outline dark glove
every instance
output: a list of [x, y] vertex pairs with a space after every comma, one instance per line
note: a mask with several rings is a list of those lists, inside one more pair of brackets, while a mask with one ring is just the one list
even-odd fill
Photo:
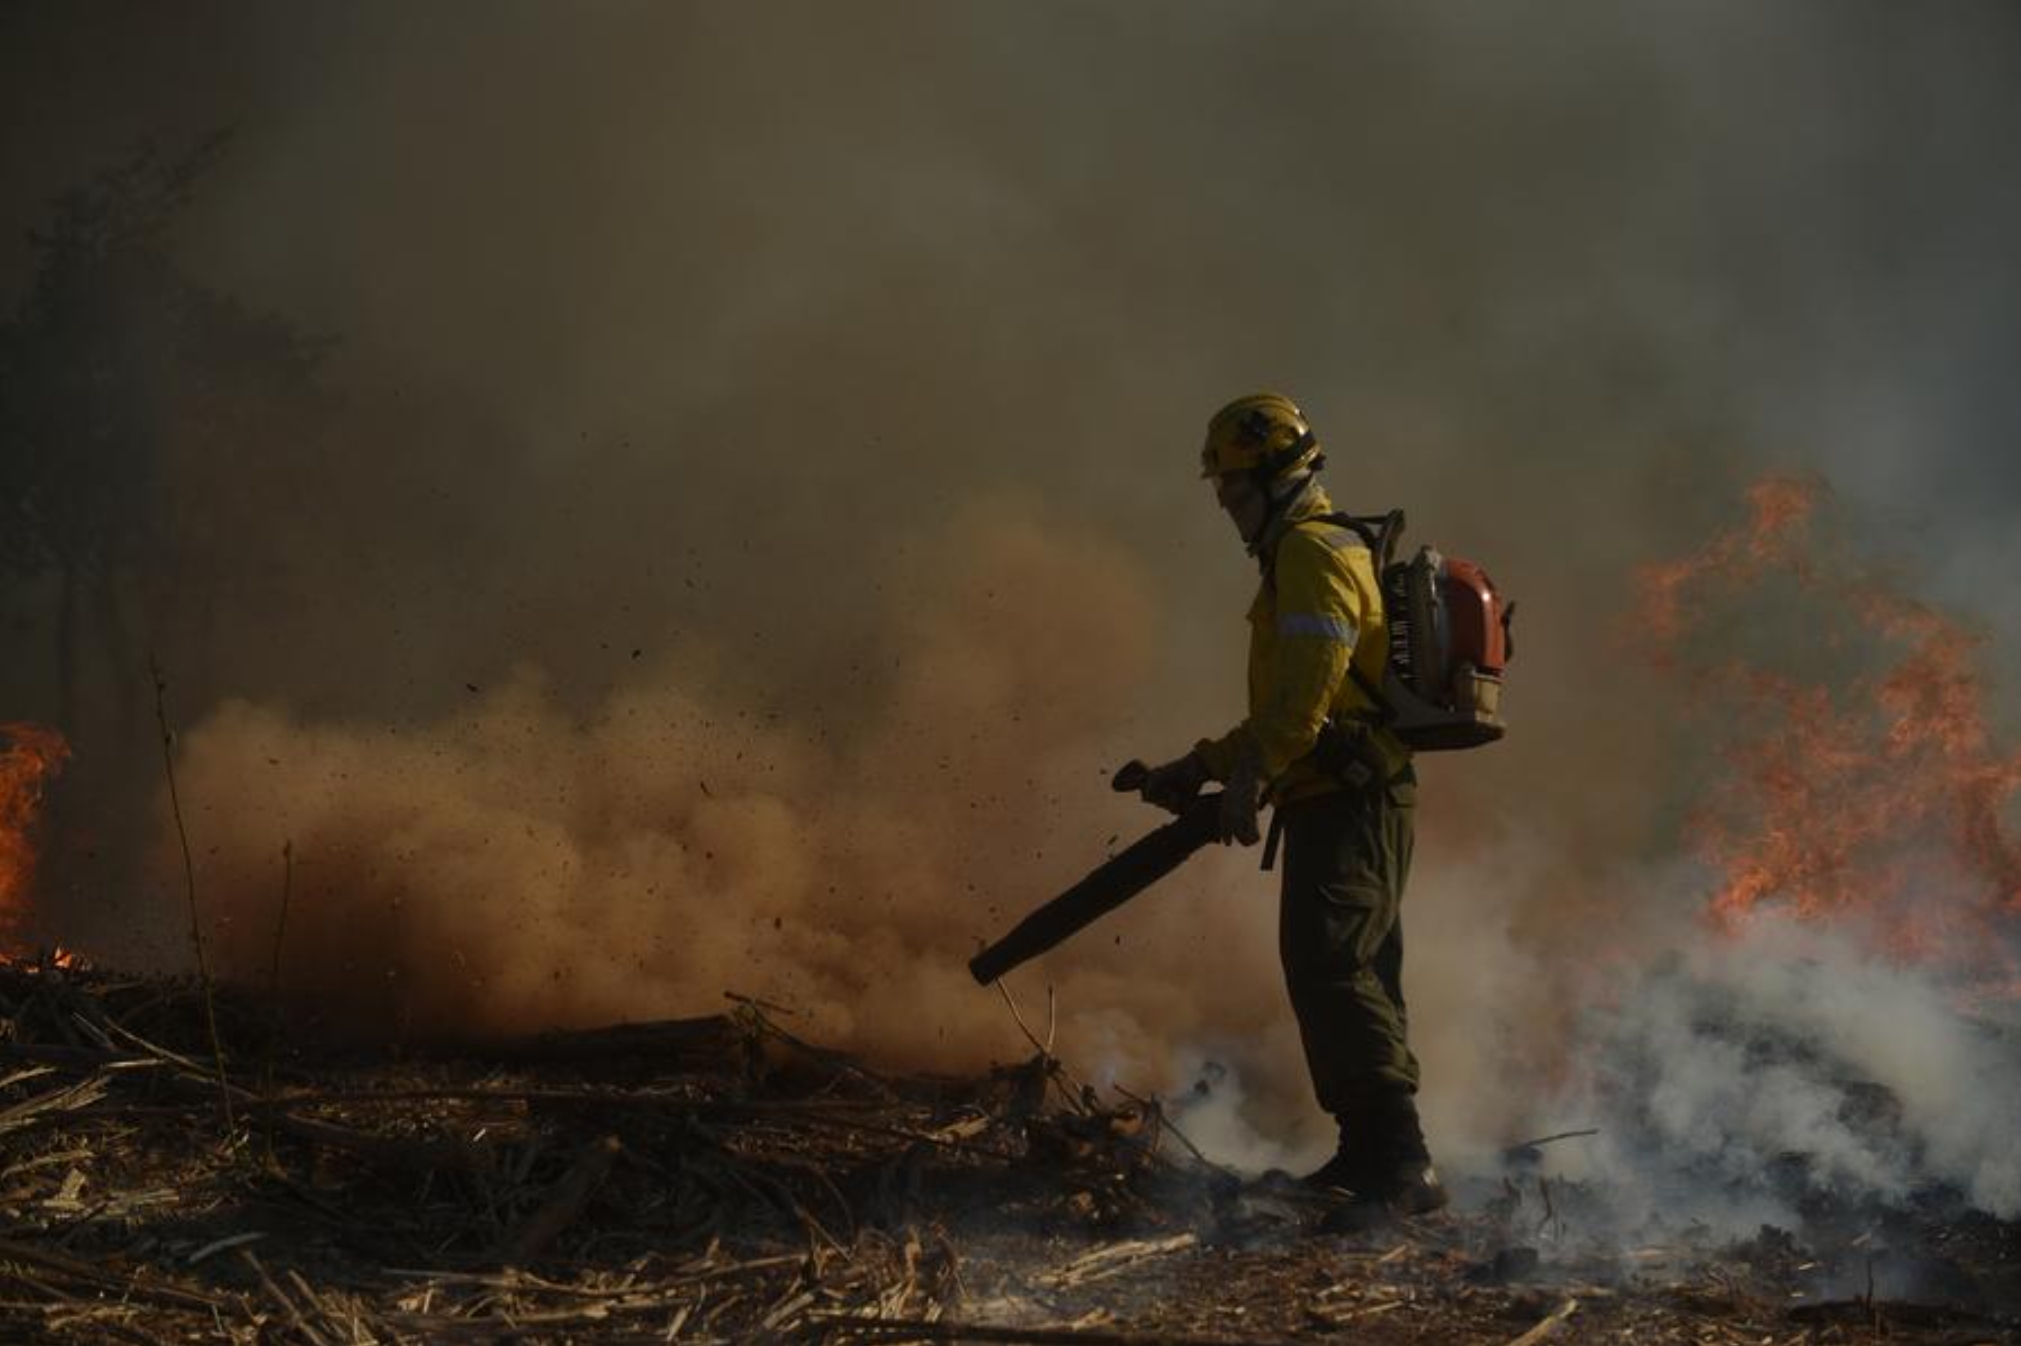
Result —
[[1139, 789], [1140, 797], [1145, 801], [1175, 814], [1184, 811], [1210, 778], [1207, 766], [1197, 753], [1189, 753], [1184, 756], [1151, 769]]
[[1256, 844], [1260, 839], [1259, 811], [1263, 789], [1260, 767], [1249, 754], [1244, 754], [1235, 764], [1221, 795], [1217, 834], [1224, 844], [1239, 843], [1245, 846]]

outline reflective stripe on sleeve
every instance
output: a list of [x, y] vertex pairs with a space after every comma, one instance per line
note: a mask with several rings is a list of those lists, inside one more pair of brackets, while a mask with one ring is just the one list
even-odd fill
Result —
[[1357, 626], [1351, 619], [1323, 614], [1303, 613], [1286, 613], [1279, 616], [1277, 622], [1277, 633], [1280, 637], [1299, 636], [1315, 637], [1345, 644], [1352, 650], [1358, 636]]

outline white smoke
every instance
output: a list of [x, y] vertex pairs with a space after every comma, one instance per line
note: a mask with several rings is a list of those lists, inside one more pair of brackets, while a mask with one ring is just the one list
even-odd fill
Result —
[[1234, 1050], [1213, 1055], [1186, 1048], [1175, 1055], [1176, 1078], [1187, 1082], [1178, 1094], [1167, 1101], [1167, 1114], [1185, 1138], [1208, 1158], [1243, 1175], [1257, 1175], [1274, 1170], [1298, 1173], [1318, 1166], [1332, 1150], [1333, 1135], [1312, 1129], [1298, 1130], [1258, 1122], [1257, 1108], [1238, 1065], [1251, 1055], [1233, 1043]]
[[1770, 920], [1736, 938], [1704, 932], [1683, 941], [1672, 956], [1617, 986], [1614, 1000], [1586, 1012], [1575, 1048], [1584, 1065], [1560, 1105], [1601, 1128], [1601, 1135], [1551, 1156], [1571, 1176], [1598, 1179], [1626, 1224], [1683, 1216], [1738, 1235], [1767, 1222], [1794, 1224], [1796, 1197], [1900, 1203], [1917, 1194], [1947, 1187], [1977, 1208], [2008, 1219], [2021, 1213], [2021, 1149], [2014, 1136], [2013, 1103], [2021, 1094], [2021, 1046], [2002, 1029], [1965, 1011], [1956, 988], [1928, 970], [1890, 963], [1850, 932]]

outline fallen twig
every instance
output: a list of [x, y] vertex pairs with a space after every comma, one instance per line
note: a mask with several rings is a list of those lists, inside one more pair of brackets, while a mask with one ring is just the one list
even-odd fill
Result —
[[315, 1346], [332, 1346], [332, 1344], [306, 1320], [298, 1308], [268, 1273], [265, 1267], [249, 1248], [241, 1247], [238, 1251], [239, 1257], [255, 1274], [270, 1300], [281, 1309], [294, 1329]]
[[1161, 1131], [1171, 1134], [1200, 1164], [1227, 1178], [1239, 1180], [1239, 1176], [1232, 1170], [1212, 1160], [1174, 1124], [1165, 1110], [1161, 1101], [1154, 1097], [1140, 1097], [1120, 1085], [1115, 1085], [1115, 1089], [1118, 1094], [1150, 1112], [1155, 1116]]
[[1075, 1078], [1060, 1059], [1053, 1055], [1052, 1046], [1057, 1024], [1056, 1003], [1052, 986], [1048, 985], [1048, 1030], [1043, 1042], [1028, 1026], [1004, 978], [999, 978], [994, 983], [1021, 1033], [1035, 1050], [1039, 1064], [1049, 1080], [1056, 1085], [1067, 1102], [1078, 1111], [1086, 1112], [1087, 1087]]
[[208, 1310], [223, 1307], [223, 1301], [179, 1286], [162, 1284], [133, 1277], [122, 1276], [68, 1255], [48, 1251], [12, 1240], [0, 1240], [0, 1262], [13, 1262], [40, 1267], [77, 1280], [115, 1290], [127, 1297], [151, 1300], [176, 1306]]
[[422, 1170], [443, 1169], [478, 1175], [490, 1174], [493, 1168], [490, 1152], [480, 1146], [448, 1138], [421, 1140], [381, 1136], [317, 1119], [299, 1117], [286, 1113], [256, 1115], [256, 1124], [279, 1130], [310, 1142], [324, 1144], [404, 1167]]
[[1198, 1243], [1197, 1235], [1189, 1232], [1163, 1239], [1131, 1241], [1105, 1245], [1048, 1272], [1043, 1272], [1034, 1277], [1036, 1281], [1058, 1288], [1066, 1288], [1106, 1278], [1134, 1268], [1146, 1262], [1195, 1247]]
[[1506, 1346], [1531, 1346], [1553, 1335], [1578, 1308], [1578, 1300], [1568, 1297], [1547, 1316], [1525, 1332], [1510, 1341]]
[[215, 1240], [187, 1256], [184, 1260], [185, 1266], [194, 1266], [220, 1252], [243, 1246], [267, 1237], [266, 1232], [255, 1230], [229, 1236]]
[[1563, 1140], [1596, 1136], [1601, 1133], [1598, 1127], [1592, 1127], [1566, 1131], [1516, 1143], [1506, 1148], [1509, 1152], [1536, 1148]]
[[523, 1264], [534, 1260], [581, 1212], [598, 1186], [605, 1180], [623, 1147], [615, 1136], [604, 1135], [584, 1147], [538, 1209], [500, 1244], [495, 1256], [508, 1264]]
[[85, 1079], [29, 1098], [0, 1110], [0, 1133], [30, 1125], [49, 1113], [74, 1111], [96, 1102], [105, 1095], [109, 1079], [106, 1074], [96, 1074]]
[[1176, 1334], [1161, 1330], [996, 1325], [945, 1320], [876, 1318], [852, 1313], [822, 1313], [810, 1315], [810, 1325], [823, 1329], [871, 1335], [890, 1340], [963, 1341], [1022, 1344], [1029, 1346], [1270, 1346], [1275, 1339], [1248, 1335], [1238, 1338]]

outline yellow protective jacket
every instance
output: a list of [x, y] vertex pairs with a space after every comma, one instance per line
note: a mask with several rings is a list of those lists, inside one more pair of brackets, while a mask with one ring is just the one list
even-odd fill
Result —
[[[1257, 761], [1271, 801], [1280, 805], [1342, 788], [1341, 781], [1321, 770], [1310, 756], [1326, 719], [1374, 720], [1378, 709], [1348, 673], [1350, 659], [1372, 686], [1381, 687], [1388, 656], [1388, 630], [1373, 559], [1358, 532], [1313, 516], [1332, 512], [1324, 493], [1314, 489], [1292, 523], [1268, 549], [1261, 586], [1249, 610], [1248, 717], [1226, 734], [1195, 746], [1215, 778], [1227, 780], [1245, 759]], [[1409, 763], [1410, 753], [1388, 730], [1375, 729], [1370, 741], [1385, 779], [1393, 777]]]

